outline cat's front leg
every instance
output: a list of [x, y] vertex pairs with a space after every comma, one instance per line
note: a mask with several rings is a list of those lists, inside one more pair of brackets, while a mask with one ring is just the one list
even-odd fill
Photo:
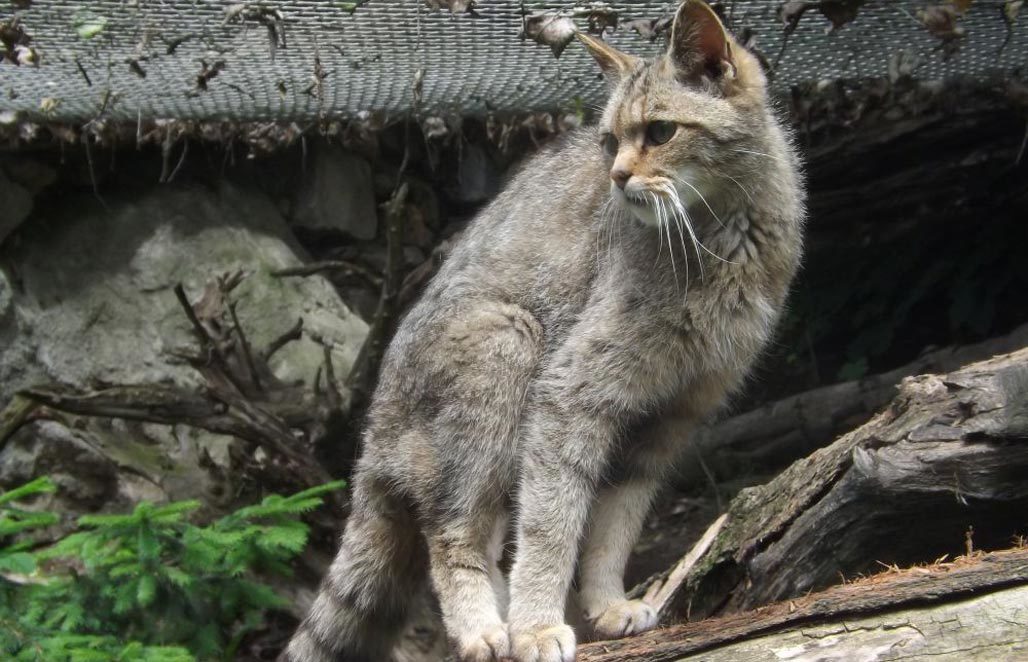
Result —
[[630, 600], [626, 598], [623, 579], [626, 565], [660, 483], [656, 477], [632, 477], [623, 483], [600, 490], [591, 514], [589, 530], [581, 555], [579, 601], [586, 619], [592, 626], [597, 639], [611, 639], [639, 633], [653, 628], [657, 623], [657, 611], [641, 600]]
[[511, 574], [509, 620], [513, 655], [516, 662], [571, 662], [575, 654], [575, 633], [564, 621], [565, 603], [572, 578], [580, 540], [585, 526], [589, 507], [612, 434], [611, 424], [579, 413], [564, 411], [561, 416], [539, 415], [531, 422], [526, 436], [518, 501], [517, 551]]
[[619, 308], [602, 301], [582, 314], [563, 347], [556, 351], [534, 384], [518, 451], [520, 462], [517, 517], [517, 548], [510, 580], [509, 624], [512, 648], [516, 662], [562, 662], [574, 660], [575, 633], [564, 622], [565, 607], [580, 544], [592, 502], [615, 441], [625, 425], [675, 396], [686, 370], [683, 354], [672, 339], [644, 328], [626, 334], [626, 321], [619, 316]]
[[694, 397], [682, 397], [672, 405], [673, 412], [666, 413], [632, 434], [629, 445], [608, 470], [616, 476], [614, 482], [600, 490], [591, 512], [589, 524], [579, 563], [579, 603], [597, 638], [604, 639], [617, 638], [646, 631], [656, 626], [658, 615], [652, 607], [641, 600], [630, 600], [625, 596], [624, 583], [625, 568], [656, 494], [681, 456], [694, 425], [697, 404]]

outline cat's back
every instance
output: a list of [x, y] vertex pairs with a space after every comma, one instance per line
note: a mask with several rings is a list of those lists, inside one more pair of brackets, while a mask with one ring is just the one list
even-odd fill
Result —
[[[374, 457], [380, 450], [404, 467], [406, 462], [389, 448], [418, 449], [429, 457], [436, 452], [423, 436], [415, 434], [399, 445], [391, 442], [393, 429], [428, 429], [457, 412], [485, 402], [493, 403], [474, 418], [500, 416], [495, 429], [515, 429], [528, 383], [548, 348], [560, 340], [587, 302], [596, 272], [596, 211], [610, 186], [592, 129], [580, 129], [528, 160], [496, 198], [472, 220], [417, 303], [405, 315], [387, 350], [369, 415], [368, 447]], [[422, 483], [412, 474], [410, 484]]]
[[525, 308], [545, 327], [551, 327], [572, 308], [582, 306], [595, 274], [596, 226], [595, 214], [609, 187], [606, 169], [599, 152], [593, 126], [573, 131], [522, 164], [502, 192], [472, 220], [415, 307], [410, 311], [404, 324], [420, 326], [485, 302], [499, 300]]

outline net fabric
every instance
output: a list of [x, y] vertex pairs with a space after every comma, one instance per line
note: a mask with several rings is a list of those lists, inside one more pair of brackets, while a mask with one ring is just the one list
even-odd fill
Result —
[[[40, 60], [39, 66], [0, 64], [0, 108], [6, 115], [64, 121], [84, 121], [101, 115], [110, 120], [136, 121], [139, 117], [190, 120], [305, 120], [351, 116], [361, 111], [410, 112], [418, 86], [421, 113], [475, 115], [543, 110], [566, 110], [602, 102], [604, 86], [591, 59], [574, 43], [557, 59], [548, 47], [520, 37], [524, 15], [545, 11], [568, 11], [581, 4], [524, 0], [479, 0], [473, 14], [431, 9], [421, 0], [371, 0], [361, 3], [309, 0], [275, 3], [240, 3], [187, 0], [34, 0], [16, 13]], [[867, 2], [853, 21], [827, 35], [828, 20], [815, 11], [807, 11], [781, 51], [785, 33], [776, 14], [781, 1], [743, 0], [722, 3], [736, 33], [748, 28], [756, 38], [755, 45], [771, 62], [780, 56], [773, 83], [780, 92], [801, 81], [884, 76], [901, 53], [918, 78], [933, 79], [956, 75], [1017, 74], [1028, 66], [1028, 12], [1011, 26], [1003, 18], [1003, 2], [974, 1], [959, 22], [965, 33], [956, 52], [946, 56], [942, 41], [915, 17], [923, 2]], [[605, 2], [618, 14], [623, 26], [605, 37], [620, 49], [644, 55], [654, 54], [662, 47], [623, 27], [625, 20], [670, 16], [677, 2]], [[245, 13], [266, 10], [275, 33]], [[5, 3], [0, 20], [11, 20], [17, 3]], [[201, 82], [205, 70], [219, 73]]]

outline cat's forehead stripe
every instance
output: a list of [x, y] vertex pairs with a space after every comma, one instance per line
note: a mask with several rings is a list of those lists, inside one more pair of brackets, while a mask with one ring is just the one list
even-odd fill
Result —
[[617, 120], [623, 130], [641, 122], [645, 119], [652, 67], [644, 66], [636, 69], [625, 82], [622, 88], [621, 101], [619, 109], [616, 115]]

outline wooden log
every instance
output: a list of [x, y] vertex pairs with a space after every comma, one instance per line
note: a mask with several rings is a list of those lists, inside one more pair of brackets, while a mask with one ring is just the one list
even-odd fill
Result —
[[816, 590], [872, 568], [876, 562], [908, 564], [932, 559], [959, 550], [965, 539], [1003, 547], [1015, 533], [1023, 533], [1025, 509], [1028, 505], [1028, 348], [982, 361], [945, 375], [925, 375], [903, 380], [897, 396], [886, 409], [864, 425], [796, 463], [766, 485], [743, 490], [729, 506], [726, 523], [706, 553], [683, 580], [666, 613], [673, 620], [687, 613], [700, 617], [742, 611]]
[[1025, 659], [1028, 647], [1028, 549], [1017, 549], [989, 554], [973, 553], [950, 563], [938, 563], [902, 570], [896, 569], [820, 592], [745, 612], [675, 626], [624, 639], [582, 645], [577, 653], [579, 662], [616, 662], [681, 660], [730, 661], [784, 660], [798, 661], [829, 660], [930, 659], [991, 660]]
[[707, 468], [697, 463], [684, 464], [675, 480], [684, 490], [708, 483], [707, 470], [719, 481], [744, 473], [750, 485], [762, 482], [792, 462], [830, 443], [833, 439], [861, 423], [889, 402], [903, 378], [919, 374], [950, 371], [973, 362], [1028, 346], [1028, 325], [1022, 325], [1006, 335], [971, 345], [944, 348], [927, 353], [910, 363], [890, 371], [860, 379], [818, 388], [772, 402], [755, 409], [727, 417], [701, 429], [692, 441]]

